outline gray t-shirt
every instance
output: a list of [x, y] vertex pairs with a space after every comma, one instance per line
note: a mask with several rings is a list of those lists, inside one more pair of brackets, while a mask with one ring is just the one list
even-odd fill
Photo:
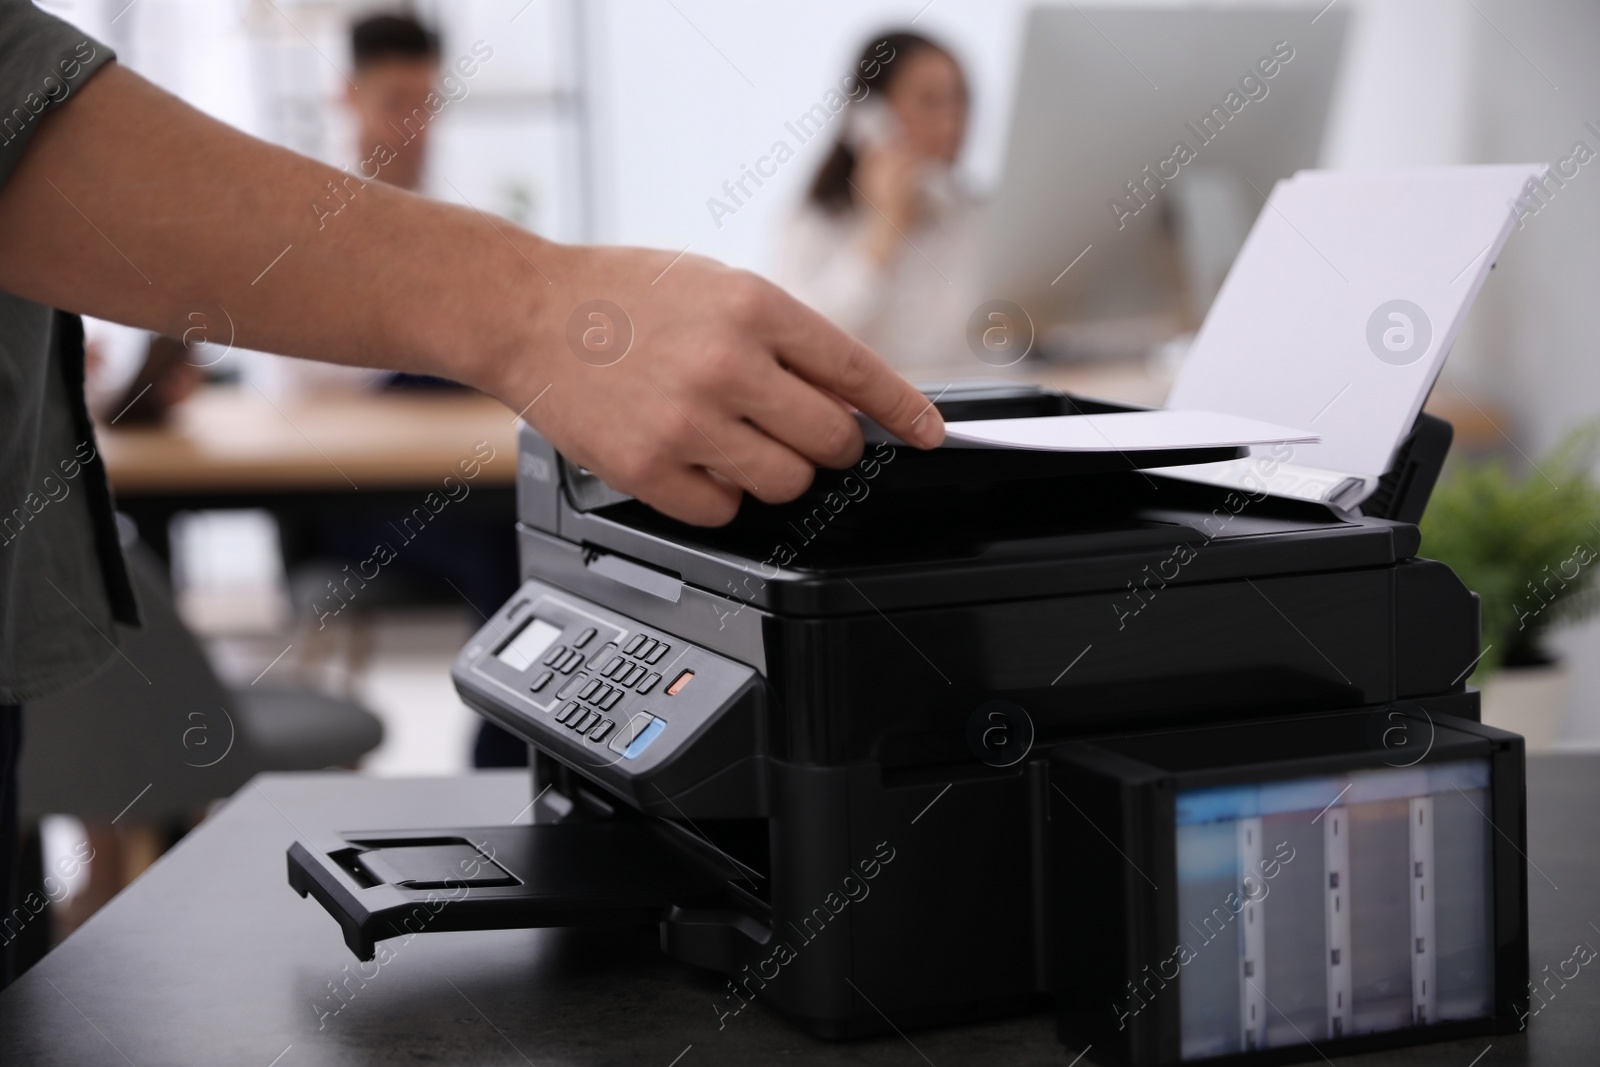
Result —
[[[85, 403], [82, 320], [0, 290], [0, 704], [20, 703], [86, 678], [115, 655], [113, 622], [137, 624], [137, 610], [116, 536], [112, 503]], [[36, 128], [82, 88], [92, 74], [114, 56], [106, 46], [24, 0], [0, 0], [0, 188], [10, 181]]]

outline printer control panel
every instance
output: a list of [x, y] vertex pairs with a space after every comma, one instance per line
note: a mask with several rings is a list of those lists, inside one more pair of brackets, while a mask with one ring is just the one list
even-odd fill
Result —
[[[631, 795], [640, 780], [667, 773], [672, 787], [680, 790], [755, 751], [756, 723], [722, 723], [730, 715], [754, 720], [762, 682], [754, 669], [547, 584], [531, 579], [473, 636], [456, 661], [452, 676], [464, 700], [493, 720], [586, 775]], [[664, 782], [656, 782], [665, 795], [672, 792]], [[691, 765], [704, 764], [702, 775]]]

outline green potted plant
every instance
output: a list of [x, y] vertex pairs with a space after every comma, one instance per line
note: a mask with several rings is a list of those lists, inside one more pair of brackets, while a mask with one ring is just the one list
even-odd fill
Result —
[[1600, 422], [1590, 422], [1569, 432], [1527, 472], [1517, 472], [1505, 458], [1453, 461], [1435, 491], [1422, 523], [1422, 555], [1445, 562], [1480, 599], [1484, 650], [1471, 678], [1483, 691], [1483, 721], [1524, 734], [1531, 750], [1551, 746], [1570, 687], [1570, 675], [1544, 642], [1553, 629], [1579, 620], [1600, 610], [1600, 489], [1590, 472], [1595, 443], [1600, 439]]

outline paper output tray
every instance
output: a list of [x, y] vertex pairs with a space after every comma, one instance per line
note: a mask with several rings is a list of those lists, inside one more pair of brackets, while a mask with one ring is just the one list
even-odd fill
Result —
[[293, 843], [288, 852], [288, 882], [302, 896], [311, 895], [339, 922], [347, 945], [360, 960], [373, 959], [377, 941], [420, 932], [501, 929], [656, 922], [668, 908], [714, 896], [733, 874], [670, 844], [644, 823], [607, 821], [488, 827], [345, 833]]

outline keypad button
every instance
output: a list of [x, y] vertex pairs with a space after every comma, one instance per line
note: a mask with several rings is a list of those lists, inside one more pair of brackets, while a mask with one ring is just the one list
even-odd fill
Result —
[[597, 702], [602, 709], [609, 710], [620, 700], [623, 694], [621, 690], [614, 689]]
[[566, 723], [574, 713], [578, 711], [580, 707], [575, 701], [567, 701], [557, 713], [555, 717], [556, 721], [562, 723]]
[[587, 674], [578, 674], [566, 682], [559, 690], [556, 695], [561, 699], [566, 699], [571, 695], [588, 680]]
[[591, 679], [588, 684], [581, 689], [578, 694], [581, 699], [588, 700], [598, 691], [603, 688], [603, 684], [597, 679]]
[[638, 734], [642, 732], [655, 720], [655, 716], [642, 712], [636, 714], [619, 729], [609, 743], [609, 747], [614, 751], [622, 753]]
[[625, 685], [632, 686], [641, 680], [647, 673], [647, 669], [642, 665], [636, 664], [632, 664], [623, 681]]
[[536, 693], [543, 689], [551, 680], [553, 676], [553, 672], [547, 669], [540, 672], [529, 684], [530, 691]]
[[632, 653], [637, 657], [642, 659], [648, 656], [651, 652], [659, 643], [652, 639], [647, 639]]
[[582, 717], [569, 720], [567, 725], [580, 734], [586, 733], [601, 717], [599, 712], [589, 709], [584, 709]]
[[565, 657], [556, 664], [556, 670], [565, 673], [571, 673], [582, 660], [582, 656], [575, 652], [569, 650]]
[[630, 760], [637, 758], [665, 729], [666, 723], [662, 720], [657, 718], [639, 731], [622, 752], [624, 758]]
[[565, 645], [557, 645], [546, 654], [542, 661], [543, 665], [547, 666], [551, 666], [563, 657], [569, 650]]
[[624, 758], [630, 760], [637, 758], [665, 729], [666, 723], [662, 720], [657, 718], [640, 731], [622, 752]]
[[661, 674], [651, 672], [638, 684], [637, 689], [639, 693], [648, 693], [661, 681]]
[[580, 649], [586, 646], [588, 642], [594, 638], [597, 632], [594, 627], [588, 627], [581, 631], [576, 638], [573, 639], [572, 646]]
[[647, 639], [644, 634], [635, 634], [627, 643], [624, 647], [624, 651], [629, 654], [635, 653]]
[[610, 719], [604, 719], [596, 725], [592, 727], [588, 734], [590, 740], [596, 742], [603, 742], [615, 726], [615, 722]]
[[643, 657], [647, 662], [653, 664], [659, 661], [666, 652], [670, 650], [670, 645], [664, 642], [658, 642], [654, 648], [650, 650], [648, 654]]

